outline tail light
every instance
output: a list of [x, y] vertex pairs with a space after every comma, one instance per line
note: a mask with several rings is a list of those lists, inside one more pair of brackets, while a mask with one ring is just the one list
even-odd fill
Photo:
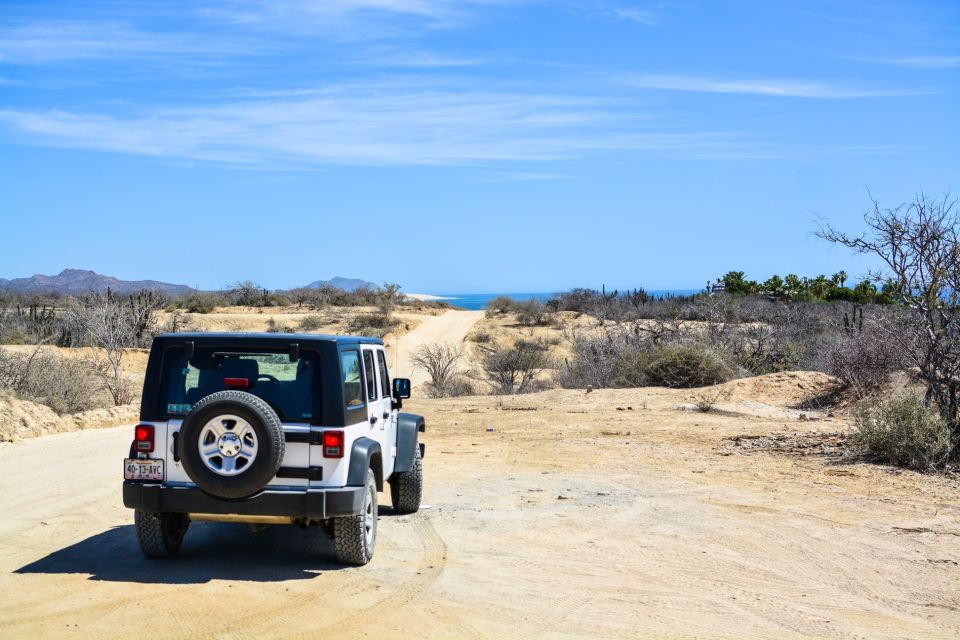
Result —
[[155, 437], [155, 430], [153, 425], [137, 425], [135, 429], [135, 435], [134, 450], [140, 453], [148, 453], [154, 451]]
[[323, 448], [323, 456], [326, 458], [343, 458], [344, 434], [342, 431], [324, 431], [322, 444]]
[[248, 378], [242, 377], [225, 377], [224, 380], [224, 385], [231, 389], [247, 389], [251, 386]]

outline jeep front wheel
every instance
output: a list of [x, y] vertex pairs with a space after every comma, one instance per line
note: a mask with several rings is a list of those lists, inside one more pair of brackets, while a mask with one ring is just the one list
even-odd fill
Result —
[[355, 565], [365, 565], [372, 559], [375, 547], [377, 531], [378, 509], [376, 479], [372, 469], [368, 469], [362, 512], [358, 515], [334, 518], [334, 543], [338, 559], [343, 563]]
[[135, 510], [135, 525], [137, 541], [142, 553], [149, 558], [165, 558], [177, 555], [189, 525], [189, 519], [185, 514], [173, 513], [158, 513]]

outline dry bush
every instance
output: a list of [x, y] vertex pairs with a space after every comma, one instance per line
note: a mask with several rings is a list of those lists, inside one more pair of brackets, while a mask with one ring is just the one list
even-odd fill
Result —
[[327, 324], [324, 318], [318, 315], [308, 315], [299, 320], [299, 329], [306, 331], [315, 331], [320, 329]]
[[486, 344], [492, 341], [492, 336], [490, 332], [485, 330], [479, 330], [470, 335], [469, 339], [478, 344]]
[[936, 405], [960, 444], [960, 290], [960, 215], [956, 201], [949, 195], [936, 199], [920, 193], [912, 200], [893, 208], [881, 209], [877, 200], [864, 216], [867, 233], [847, 234], [824, 223], [818, 234], [821, 238], [879, 260], [882, 268], [871, 273], [869, 279], [910, 314], [899, 331], [887, 336], [910, 363], [918, 368], [920, 378], [926, 383], [928, 399]]
[[489, 317], [498, 314], [503, 314], [512, 311], [517, 302], [508, 296], [500, 295], [489, 301], [487, 304], [486, 316]]
[[947, 423], [939, 413], [915, 396], [905, 395], [883, 400], [863, 404], [855, 416], [857, 429], [853, 440], [866, 452], [880, 461], [923, 471], [942, 465], [946, 460], [951, 449], [951, 434]]
[[459, 377], [457, 367], [463, 357], [463, 351], [457, 346], [445, 343], [423, 344], [412, 353], [411, 361], [417, 367], [423, 370], [430, 376], [429, 390], [431, 397], [445, 397], [456, 394]]
[[294, 332], [293, 328], [281, 323], [278, 323], [275, 319], [271, 318], [267, 321], [266, 333], [292, 333]]
[[901, 351], [887, 338], [888, 332], [894, 328], [888, 325], [885, 330], [875, 326], [869, 326], [864, 330], [840, 332], [823, 341], [821, 352], [825, 362], [822, 370], [838, 378], [860, 398], [864, 398], [881, 393], [885, 388], [893, 374], [905, 368], [906, 362]]
[[518, 302], [513, 305], [513, 309], [516, 314], [518, 322], [523, 325], [531, 327], [545, 325], [548, 320], [548, 309], [544, 304], [537, 300], [532, 299], [521, 302]]
[[647, 383], [653, 386], [662, 386], [676, 388], [687, 388], [709, 386], [734, 378], [734, 370], [718, 352], [707, 346], [696, 344], [662, 346], [653, 352], [645, 371]]
[[74, 413], [107, 405], [106, 398], [102, 393], [102, 382], [97, 372], [85, 360], [62, 357], [37, 347], [32, 353], [13, 353], [0, 350], [0, 389], [10, 390], [19, 398], [46, 405], [59, 414]]
[[738, 370], [720, 348], [707, 342], [696, 341], [682, 329], [667, 333], [657, 331], [651, 332], [649, 323], [608, 326], [590, 333], [574, 332], [568, 336], [572, 352], [556, 374], [557, 383], [566, 388], [586, 388], [660, 386], [683, 388], [705, 386], [728, 380], [736, 376]]
[[133, 399], [136, 391], [122, 373], [121, 360], [129, 347], [148, 347], [158, 330], [158, 313], [167, 303], [166, 297], [146, 290], [129, 296], [115, 295], [108, 290], [104, 293], [96, 293], [69, 300], [66, 313], [79, 346], [93, 346], [93, 354], [87, 364], [100, 375], [104, 387], [110, 394], [116, 405], [129, 404]]
[[520, 340], [510, 346], [481, 347], [483, 351], [480, 360], [481, 377], [499, 394], [511, 394], [531, 391], [531, 387], [537, 373], [550, 367], [550, 363], [546, 351], [546, 345], [541, 341], [530, 341]]
[[360, 314], [351, 318], [347, 326], [347, 332], [354, 334], [382, 338], [398, 325], [399, 321], [381, 313], [370, 313], [366, 314]]
[[702, 413], [708, 413], [712, 411], [716, 408], [716, 404], [727, 399], [731, 396], [732, 390], [721, 388], [706, 390], [694, 396], [694, 405], [697, 410]]

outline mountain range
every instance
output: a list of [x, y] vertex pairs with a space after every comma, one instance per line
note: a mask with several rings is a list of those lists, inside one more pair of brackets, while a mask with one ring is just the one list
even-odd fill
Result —
[[[159, 291], [171, 296], [186, 295], [196, 290], [192, 287], [153, 280], [144, 280], [128, 281], [82, 269], [65, 269], [58, 274], [51, 276], [39, 274], [28, 277], [9, 279], [0, 278], [0, 291], [10, 291], [18, 293], [26, 293], [74, 295], [110, 290], [119, 294], [134, 293], [144, 289]], [[349, 291], [364, 287], [377, 288], [377, 284], [363, 280], [337, 276], [329, 280], [317, 280], [305, 286], [309, 288], [318, 288], [326, 285]]]
[[353, 291], [360, 288], [376, 289], [380, 286], [375, 283], [359, 279], [336, 276], [329, 280], [318, 280], [306, 285], [309, 288], [319, 288], [322, 286], [331, 286], [346, 291]]
[[109, 276], [102, 275], [90, 270], [74, 269], [65, 269], [58, 274], [51, 276], [39, 274], [24, 278], [4, 279], [0, 278], [0, 289], [20, 293], [39, 293], [46, 294], [57, 293], [68, 295], [110, 290], [119, 294], [130, 294], [144, 289], [159, 291], [172, 296], [182, 295], [194, 291], [193, 287], [150, 280], [128, 281]]

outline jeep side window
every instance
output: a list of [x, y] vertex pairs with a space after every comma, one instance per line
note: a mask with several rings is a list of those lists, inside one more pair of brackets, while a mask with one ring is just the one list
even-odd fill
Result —
[[347, 407], [351, 409], [364, 406], [364, 402], [362, 396], [362, 387], [360, 365], [359, 352], [355, 350], [341, 352], [341, 365], [345, 398]]
[[378, 397], [376, 376], [374, 366], [373, 352], [365, 349], [363, 352], [363, 356], [365, 372], [367, 395], [368, 401], [375, 401]]
[[391, 390], [387, 367], [384, 352], [379, 350], [378, 349], [377, 354], [380, 375], [381, 391], [381, 395], [383, 398], [387, 398], [391, 396]]

